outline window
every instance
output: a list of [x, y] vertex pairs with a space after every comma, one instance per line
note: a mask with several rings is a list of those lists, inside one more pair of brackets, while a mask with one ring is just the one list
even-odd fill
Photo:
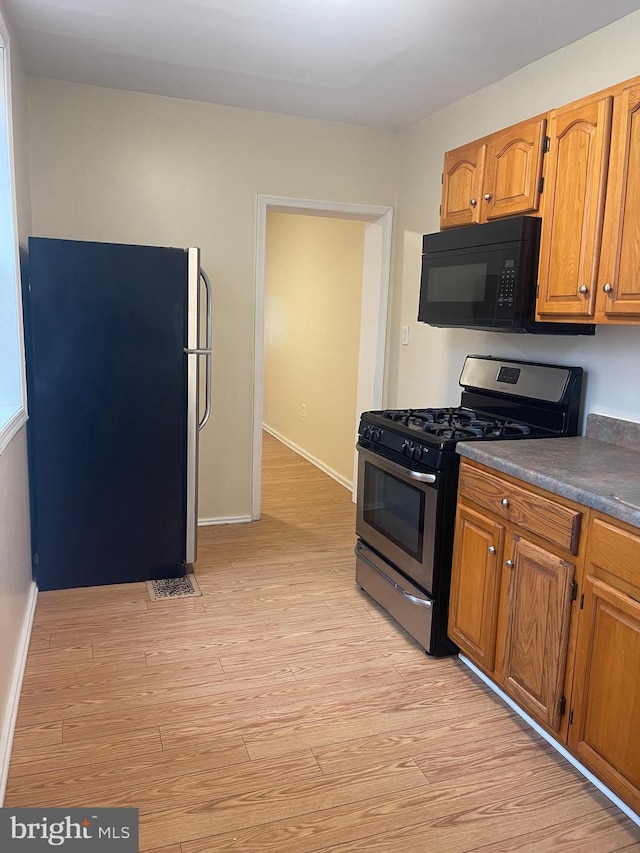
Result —
[[0, 452], [26, 421], [25, 400], [24, 359], [23, 348], [16, 207], [15, 202], [12, 140], [10, 76], [8, 57], [8, 39], [3, 21], [0, 17]]

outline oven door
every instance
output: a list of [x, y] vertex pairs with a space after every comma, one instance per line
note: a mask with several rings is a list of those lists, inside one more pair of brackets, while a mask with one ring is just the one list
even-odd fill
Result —
[[429, 591], [433, 590], [434, 553], [439, 474], [435, 472], [414, 471], [358, 445], [359, 454], [356, 529], [357, 535], [423, 589]]

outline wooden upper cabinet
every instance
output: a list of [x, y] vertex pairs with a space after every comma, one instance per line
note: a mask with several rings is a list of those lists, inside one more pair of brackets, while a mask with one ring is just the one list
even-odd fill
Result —
[[546, 120], [546, 116], [538, 116], [446, 153], [444, 163], [440, 227], [445, 228], [483, 222], [502, 217], [533, 213], [538, 210], [539, 204]]
[[546, 117], [537, 117], [514, 126], [493, 135], [487, 139], [487, 150], [482, 203], [482, 220], [489, 220], [501, 217], [533, 213], [538, 210], [539, 204], [546, 124]]
[[472, 143], [445, 154], [440, 224], [442, 228], [478, 223], [480, 219], [482, 185], [486, 152], [485, 144]]
[[571, 588], [575, 572], [574, 565], [532, 543], [514, 536], [510, 559], [504, 562], [510, 573], [506, 622], [506, 637], [501, 681], [506, 691], [533, 717], [543, 722], [553, 731], [558, 731], [564, 708], [563, 692], [565, 677], [572, 599]]
[[538, 317], [545, 320], [560, 316], [576, 321], [593, 322], [602, 235], [613, 100], [611, 95], [586, 99], [550, 113], [548, 127], [550, 141], [542, 206], [542, 226], [537, 309]]
[[614, 101], [612, 135], [603, 242], [596, 308], [596, 322], [627, 322], [640, 316], [640, 81], [621, 91]]

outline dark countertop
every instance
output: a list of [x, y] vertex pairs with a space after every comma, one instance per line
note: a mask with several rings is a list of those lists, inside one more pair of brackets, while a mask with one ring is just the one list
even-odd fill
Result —
[[511, 441], [459, 442], [456, 449], [459, 454], [548, 491], [598, 510], [640, 528], [640, 450], [589, 437], [568, 437], [548, 439], [530, 439]]

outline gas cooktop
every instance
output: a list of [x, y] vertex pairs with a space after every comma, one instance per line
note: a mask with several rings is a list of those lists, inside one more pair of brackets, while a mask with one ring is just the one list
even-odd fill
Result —
[[448, 466], [447, 455], [452, 455], [458, 440], [509, 440], [577, 435], [583, 373], [581, 368], [498, 359], [490, 356], [467, 356], [460, 379], [463, 390], [459, 406], [372, 411], [362, 413], [358, 432], [361, 445], [398, 461], [405, 460], [436, 468]]
[[459, 407], [412, 409], [398, 410], [385, 410], [379, 413], [382, 418], [390, 420], [396, 425], [437, 438], [448, 439], [489, 438], [502, 438], [535, 434], [539, 431], [525, 424], [493, 418], [488, 418], [483, 413]]

